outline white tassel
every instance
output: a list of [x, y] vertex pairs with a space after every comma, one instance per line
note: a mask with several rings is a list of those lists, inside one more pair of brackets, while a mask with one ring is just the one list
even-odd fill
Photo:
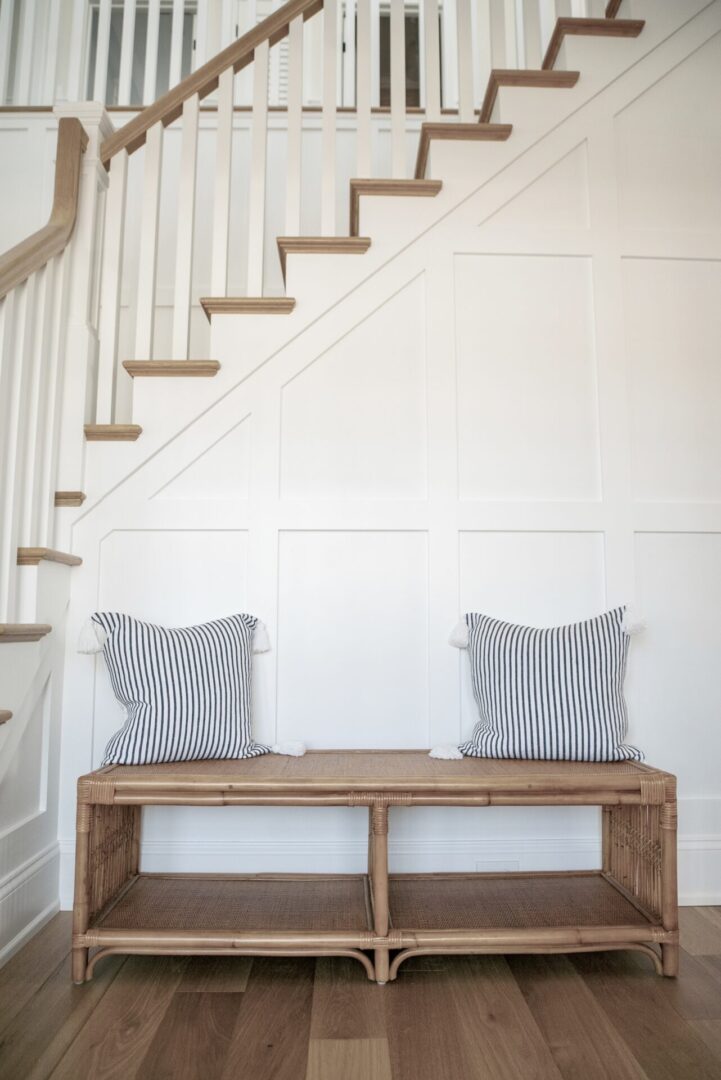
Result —
[[257, 620], [253, 632], [253, 653], [261, 653], [270, 651], [271, 646], [266, 626], [262, 621]]
[[428, 756], [432, 758], [446, 760], [459, 760], [464, 757], [457, 746], [449, 744], [442, 744], [431, 749]]
[[271, 753], [279, 755], [297, 757], [304, 756], [306, 752], [306, 748], [304, 743], [300, 741], [287, 741], [274, 744], [271, 748]]
[[91, 618], [88, 618], [81, 628], [77, 645], [77, 652], [83, 654], [94, 654], [102, 652], [107, 638], [107, 634], [104, 628]]
[[448, 640], [449, 644], [460, 649], [468, 648], [469, 642], [468, 627], [465, 618], [461, 618], [452, 631]]
[[635, 635], [643, 631], [646, 626], [646, 622], [631, 606], [624, 608], [624, 613], [622, 621], [622, 629], [628, 635]]

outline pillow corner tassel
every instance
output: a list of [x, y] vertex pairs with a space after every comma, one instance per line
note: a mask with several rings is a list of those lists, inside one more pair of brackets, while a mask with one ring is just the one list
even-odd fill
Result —
[[306, 747], [304, 743], [300, 741], [289, 740], [276, 743], [271, 746], [271, 753], [276, 755], [297, 757], [304, 756], [306, 752]]
[[103, 651], [104, 646], [107, 639], [107, 634], [104, 628], [90, 616], [83, 624], [80, 630], [77, 646], [77, 652], [81, 654], [90, 655], [96, 654]]
[[257, 654], [270, 651], [271, 647], [270, 641], [266, 626], [261, 620], [257, 620], [253, 630], [252, 643], [253, 653]]
[[633, 636], [642, 632], [646, 627], [646, 622], [631, 605], [625, 607], [622, 620], [622, 631], [629, 636]]
[[450, 645], [459, 649], [463, 649], [468, 648], [469, 642], [469, 637], [468, 626], [465, 617], [461, 617], [449, 635], [448, 641]]
[[457, 745], [449, 744], [442, 744], [432, 748], [429, 752], [428, 756], [435, 759], [446, 760], [460, 760], [464, 757]]

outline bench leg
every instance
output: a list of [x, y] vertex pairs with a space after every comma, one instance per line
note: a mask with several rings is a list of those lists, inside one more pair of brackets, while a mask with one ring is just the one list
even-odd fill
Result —
[[662, 943], [661, 947], [662, 953], [662, 959], [663, 975], [669, 977], [677, 977], [679, 969], [679, 956], [680, 948], [677, 943]]
[[[388, 804], [379, 801], [372, 806], [371, 814], [372, 852], [372, 881], [374, 916], [374, 932], [379, 937], [388, 937], [389, 923], [388, 884]], [[389, 980], [389, 948], [380, 948], [375, 950], [376, 982], [382, 986]]]

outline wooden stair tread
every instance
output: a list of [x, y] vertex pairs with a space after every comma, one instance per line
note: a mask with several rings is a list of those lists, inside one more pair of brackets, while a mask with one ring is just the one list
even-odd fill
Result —
[[48, 624], [0, 624], [0, 644], [8, 643], [35, 642], [48, 634], [52, 631], [52, 627]]
[[641, 32], [645, 24], [644, 20], [600, 18], [561, 17], [557, 21], [542, 63], [542, 70], [549, 70], [553, 69], [565, 36], [590, 36], [636, 38]]
[[357, 178], [350, 180], [350, 226], [349, 231], [351, 236], [357, 236], [359, 225], [359, 204], [361, 196], [434, 197], [439, 193], [442, 187], [442, 181], [438, 180], [416, 179], [385, 179]]
[[86, 441], [135, 441], [142, 432], [142, 426], [131, 424], [85, 424], [84, 429]]
[[220, 369], [220, 362], [213, 360], [125, 360], [122, 365], [132, 378], [141, 377], [214, 377]]
[[431, 139], [483, 141], [506, 141], [512, 133], [512, 124], [494, 124], [479, 122], [466, 123], [454, 122], [447, 123], [437, 122], [422, 123], [415, 172], [416, 181], [424, 177], [430, 146]]
[[83, 491], [55, 491], [54, 502], [55, 507], [74, 507], [81, 506], [87, 497]]
[[547, 89], [570, 88], [576, 85], [581, 73], [577, 71], [550, 71], [542, 69], [493, 69], [490, 75], [486, 92], [480, 113], [480, 122], [488, 122], [492, 114], [499, 87], [505, 86]]
[[17, 552], [17, 566], [36, 566], [42, 561], [54, 562], [68, 566], [77, 566], [82, 564], [82, 559], [74, 555], [45, 547], [18, 547]]
[[370, 238], [357, 236], [337, 237], [301, 236], [297, 237], [277, 237], [277, 243], [284, 280], [286, 275], [286, 259], [288, 254], [364, 254], [370, 246], [371, 242]]
[[0, 709], [0, 725], [2, 725], [11, 719], [13, 714], [10, 710]]
[[200, 303], [210, 322], [213, 314], [289, 314], [294, 310], [296, 303], [295, 298], [283, 297], [205, 297], [200, 299]]

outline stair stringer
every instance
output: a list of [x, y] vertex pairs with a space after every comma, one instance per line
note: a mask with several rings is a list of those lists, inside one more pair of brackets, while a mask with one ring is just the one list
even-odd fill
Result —
[[[267, 622], [273, 649], [256, 660], [257, 737], [275, 740], [279, 531], [313, 529], [424, 529], [429, 506], [450, 504], [429, 471], [428, 499], [407, 499], [403, 506], [354, 500], [328, 500], [310, 513], [302, 504], [279, 498], [281, 412], [281, 392], [320, 358], [415, 283], [426, 290], [448, 293], [453, 287], [453, 259], [458, 254], [497, 253], [503, 243], [513, 252], [514, 231], [492, 221], [498, 211], [581, 145], [588, 144], [591, 161], [613, 153], [613, 118], [721, 31], [721, 3], [714, 4], [485, 184], [302, 330], [275, 344], [270, 356], [218, 399], [198, 408], [196, 415], [103, 497], [79, 511], [72, 529], [71, 549], [83, 553], [84, 564], [73, 572], [65, 661], [61, 818], [64, 899], [70, 895], [74, 813], [74, 785], [77, 775], [98, 764], [105, 740], [117, 722], [117, 712], [109, 713], [101, 684], [105, 678], [101, 663], [74, 651], [80, 625], [92, 610], [107, 603], [103, 585], [104, 547], [109, 538], [129, 531], [166, 532], [171, 547], [173, 531], [232, 532], [247, 535], [248, 582], [243, 604]], [[251, 427], [251, 477], [247, 498], [210, 501], [155, 498], [156, 494], [245, 418]], [[428, 394], [438, 393], [440, 367], [449, 359], [448, 324], [433, 316], [425, 327]], [[587, 254], [607, 249], [608, 237], [591, 216], [588, 228], [569, 230], [551, 240], [559, 254]], [[227, 368], [243, 345], [246, 319], [226, 316], [213, 330], [213, 353]], [[599, 529], [597, 505], [572, 510], [579, 530]], [[202, 579], [213, 572], [211, 554], [182, 575]], [[594, 200], [614, 198], [604, 187], [602, 168], [591, 179]], [[429, 721], [428, 744], [449, 740], [434, 717]], [[540, 507], [536, 514], [539, 530], [553, 529], [553, 511]], [[445, 400], [445, 425], [449, 440], [454, 435], [453, 401]], [[506, 528], [513, 529], [514, 509], [493, 511]], [[194, 610], [187, 621], [204, 616]], [[131, 562], [124, 571], [132, 577]]]
[[[632, 16], [647, 19], [643, 33], [636, 39], [571, 38], [565, 45], [564, 66], [578, 67], [582, 74], [576, 87], [569, 90], [535, 90], [501, 87], [496, 108], [515, 129], [506, 143], [466, 144], [443, 141], [431, 146], [428, 175], [443, 181], [443, 188], [437, 197], [427, 200], [372, 197], [361, 201], [360, 232], [371, 237], [371, 248], [355, 260], [343, 255], [293, 255], [288, 258], [287, 294], [298, 297], [297, 309], [287, 316], [244, 315], [239, 323], [234, 316], [216, 316], [212, 327], [210, 356], [221, 361], [221, 369], [214, 380], [176, 380], [171, 391], [172, 408], [168, 408], [169, 394], [163, 380], [136, 380], [133, 386], [133, 421], [141, 425], [144, 433], [136, 443], [94, 443], [86, 448], [86, 510], [164, 447], [204, 408], [209, 408], [313, 324], [419, 239], [497, 178], [506, 178], [509, 168], [557, 129], [591, 106], [594, 101], [641, 66], [653, 61], [659, 50], [717, 5], [718, 1], [689, 0], [659, 13], [651, 0], [635, 0]], [[223, 344], [228, 335], [234, 338], [231, 352]], [[225, 334], [229, 325], [233, 326], [232, 336]]]

